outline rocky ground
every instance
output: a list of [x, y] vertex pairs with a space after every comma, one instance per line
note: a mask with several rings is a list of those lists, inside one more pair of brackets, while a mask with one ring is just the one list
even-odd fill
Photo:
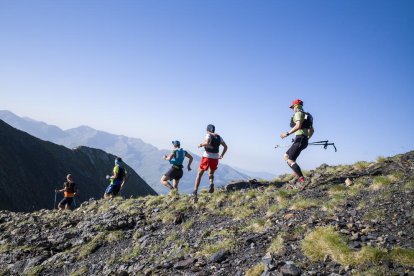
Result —
[[374, 163], [361, 162], [351, 165], [334, 167], [323, 165], [313, 171], [307, 172], [308, 185], [304, 190], [298, 189], [289, 176], [283, 176], [272, 183], [238, 184], [230, 186], [232, 191], [220, 190], [211, 195], [202, 191], [197, 203], [193, 204], [191, 196], [153, 196], [125, 200], [120, 198], [110, 201], [92, 199], [73, 211], [42, 210], [34, 213], [24, 213], [0, 212], [0, 275], [241, 275], [414, 275], [414, 151], [389, 158], [380, 158]]

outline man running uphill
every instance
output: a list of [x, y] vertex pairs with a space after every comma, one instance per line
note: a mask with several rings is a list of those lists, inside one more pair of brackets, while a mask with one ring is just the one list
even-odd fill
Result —
[[[172, 141], [174, 149], [169, 155], [165, 155], [163, 159], [168, 161], [172, 165], [171, 169], [163, 175], [161, 179], [161, 183], [172, 192], [174, 191], [177, 192], [179, 182], [183, 175], [183, 162], [186, 156], [189, 160], [187, 167], [188, 171], [191, 171], [191, 165], [193, 158], [187, 151], [183, 150], [180, 146], [180, 141]], [[169, 182], [169, 180], [173, 180], [173, 187]]]
[[[202, 157], [197, 176], [195, 181], [195, 185], [193, 194], [194, 198], [194, 201], [197, 201], [197, 194], [201, 179], [205, 171], [209, 169], [209, 176], [210, 184], [209, 193], [214, 193], [214, 174], [218, 166], [218, 160], [223, 158], [228, 148], [221, 136], [215, 133], [215, 126], [211, 124], [207, 126], [207, 132], [206, 136], [205, 141], [197, 147], [204, 147], [205, 151]], [[223, 147], [223, 152], [219, 155], [219, 148], [221, 144]]]
[[116, 196], [122, 189], [124, 184], [125, 184], [127, 176], [127, 172], [125, 168], [123, 167], [123, 163], [122, 159], [118, 157], [118, 158], [115, 159], [115, 167], [113, 168], [113, 172], [112, 176], [107, 175], [107, 179], [111, 180], [110, 181], [110, 184], [107, 188], [104, 195], [104, 198], [112, 198]]
[[66, 178], [67, 180], [68, 181], [64, 182], [63, 189], [59, 190], [55, 190], [55, 192], [63, 192], [64, 194], [64, 198], [59, 202], [58, 206], [59, 210], [68, 209], [69, 209], [73, 202], [74, 198], [74, 196], [76, 196], [78, 192], [78, 190], [71, 174], [68, 174]]
[[295, 138], [293, 143], [284, 156], [284, 158], [295, 174], [299, 177], [298, 181], [302, 184], [305, 180], [303, 174], [300, 168], [296, 162], [296, 160], [303, 149], [304, 150], [308, 145], [308, 141], [314, 133], [312, 116], [310, 114], [303, 111], [303, 102], [299, 99], [295, 99], [290, 107], [293, 110], [294, 114], [291, 119], [291, 122], [290, 126], [293, 127], [288, 131], [279, 135], [283, 139], [294, 133], [295, 134]]

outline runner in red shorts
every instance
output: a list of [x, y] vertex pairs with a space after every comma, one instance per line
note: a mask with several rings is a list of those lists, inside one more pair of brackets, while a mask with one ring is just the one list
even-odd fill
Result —
[[[215, 133], [215, 126], [211, 124], [207, 126], [207, 134], [204, 143], [199, 144], [199, 147], [204, 147], [205, 149], [198, 171], [198, 173], [195, 182], [194, 193], [193, 191], [194, 200], [197, 201], [197, 194], [201, 179], [205, 171], [209, 170], [209, 174], [210, 186], [209, 193], [214, 193], [214, 173], [218, 167], [218, 161], [223, 158], [228, 148], [221, 136]], [[223, 152], [219, 155], [219, 148], [221, 144], [223, 147]]]

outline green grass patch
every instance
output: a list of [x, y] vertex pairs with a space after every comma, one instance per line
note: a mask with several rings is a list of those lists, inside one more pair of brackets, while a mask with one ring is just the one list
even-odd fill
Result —
[[247, 223], [248, 227], [247, 225], [246, 229], [248, 231], [260, 233], [266, 230], [267, 226], [267, 220], [263, 218], [256, 218]]
[[385, 219], [385, 210], [383, 209], [371, 209], [365, 213], [364, 218], [367, 221], [380, 221], [384, 219]]
[[264, 272], [265, 268], [265, 264], [261, 263], [259, 263], [249, 269], [245, 272], [245, 276], [259, 276]]
[[360, 161], [356, 162], [353, 166], [354, 168], [358, 170], [362, 170], [367, 169], [370, 164], [369, 162], [363, 161]]
[[176, 218], [176, 215], [174, 211], [167, 209], [162, 212], [158, 214], [157, 218], [163, 222], [165, 224], [169, 224], [173, 222]]
[[374, 266], [374, 267], [367, 269], [369, 270], [361, 271], [357, 272], [352, 275], [356, 276], [389, 276], [394, 274], [387, 268], [383, 266]]
[[270, 245], [267, 250], [267, 252], [274, 254], [277, 254], [282, 252], [284, 248], [284, 240], [283, 238], [285, 234], [284, 233], [280, 233], [282, 234], [279, 234], [275, 237], [272, 240]]
[[390, 178], [386, 176], [378, 176], [374, 177], [372, 185], [369, 187], [373, 190], [379, 190], [390, 185], [392, 182]]
[[406, 182], [404, 186], [404, 189], [408, 191], [410, 191], [414, 190], [414, 180], [409, 180], [411, 181]]
[[379, 156], [376, 158], [376, 162], [379, 163], [384, 163], [387, 159], [387, 158], [383, 156]]
[[0, 245], [0, 254], [4, 253], [10, 250], [11, 250], [11, 245], [7, 243], [5, 244]]
[[140, 213], [139, 208], [137, 208], [138, 202], [138, 200], [134, 199], [128, 199], [123, 202], [117, 207], [119, 211], [127, 213], [133, 215], [135, 215]]
[[409, 249], [397, 248], [388, 253], [385, 249], [369, 246], [365, 246], [359, 251], [353, 251], [347, 244], [345, 238], [335, 231], [333, 227], [321, 227], [316, 229], [305, 237], [301, 244], [302, 252], [312, 261], [322, 261], [327, 254], [336, 262], [340, 263], [342, 265], [353, 265], [357, 266], [368, 262], [376, 265], [387, 260], [391, 260], [392, 262], [407, 266], [414, 265], [414, 249]]
[[105, 233], [99, 233], [91, 240], [86, 244], [81, 246], [78, 251], [78, 259], [82, 259], [89, 256], [91, 254], [95, 252], [98, 248], [102, 246], [102, 245], [105, 241]]
[[70, 276], [80, 276], [87, 275], [88, 273], [88, 268], [85, 266], [82, 267], [71, 273], [70, 272]]
[[139, 243], [136, 243], [133, 247], [130, 252], [122, 256], [121, 259], [122, 261], [127, 262], [134, 258], [139, 257], [141, 253], [141, 247]]
[[398, 247], [391, 250], [390, 255], [390, 259], [395, 262], [402, 265], [409, 266], [414, 266], [414, 249], [406, 249]]
[[44, 266], [40, 265], [36, 266], [35, 266], [31, 268], [26, 272], [24, 274], [28, 276], [35, 276], [40, 275], [43, 270], [44, 270]]
[[158, 207], [162, 204], [163, 204], [165, 200], [165, 196], [161, 196], [157, 195], [159, 196], [146, 196], [145, 199], [146, 199], [145, 203], [146, 207]]
[[112, 231], [107, 234], [105, 238], [108, 243], [113, 243], [118, 241], [122, 239], [124, 235], [123, 233], [124, 232], [119, 230], [117, 231]]
[[392, 173], [387, 176], [390, 180], [392, 182], [398, 182], [403, 180], [405, 176], [404, 172], [400, 171], [396, 171]]
[[291, 190], [281, 189], [277, 191], [276, 192], [275, 196], [276, 200], [280, 203], [284, 203], [289, 200], [295, 195], [299, 192], [296, 190]]
[[189, 219], [188, 219], [183, 223], [182, 224], [182, 231], [186, 232], [190, 230], [194, 225], [195, 222], [193, 218]]
[[206, 237], [211, 235], [212, 238], [215, 238], [213, 243], [210, 243], [210, 239], [205, 239], [205, 241], [201, 249], [197, 254], [208, 258], [212, 255], [220, 251], [221, 250], [225, 250], [232, 251], [236, 244], [236, 240], [234, 232], [233, 232], [228, 229], [223, 229], [223, 230], [216, 232], [205, 232]]
[[321, 206], [321, 202], [320, 201], [315, 199], [310, 199], [301, 197], [297, 197], [299, 198], [296, 198], [292, 201], [289, 209], [292, 210], [303, 210], [308, 209], [313, 207], [317, 207]]

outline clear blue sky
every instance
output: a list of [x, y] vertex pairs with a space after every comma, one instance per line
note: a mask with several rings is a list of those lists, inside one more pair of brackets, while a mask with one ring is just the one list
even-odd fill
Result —
[[305, 169], [311, 169], [324, 162], [331, 164], [349, 163], [413, 150], [414, 50], [414, 0], [387, 1], [99, 1], [2, 1], [0, 5], [0, 108], [65, 128], [87, 125], [110, 132], [139, 138], [160, 148], [169, 148], [171, 139], [180, 139], [185, 148], [200, 153], [196, 147], [204, 138], [206, 124], [213, 123], [229, 146], [229, 151], [223, 162], [250, 170], [280, 173], [290, 171], [282, 160], [283, 150], [275, 150], [273, 145], [283, 143], [278, 135], [287, 130], [291, 113], [289, 106], [293, 99], [302, 98], [305, 109], [314, 115], [316, 133], [313, 140], [331, 140], [337, 144], [338, 152], [310, 146], [297, 161]]

